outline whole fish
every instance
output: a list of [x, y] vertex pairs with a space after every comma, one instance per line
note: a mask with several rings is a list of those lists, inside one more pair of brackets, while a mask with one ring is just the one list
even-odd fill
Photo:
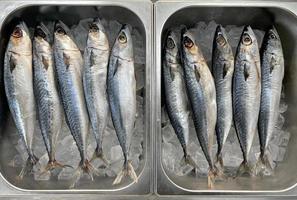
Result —
[[256, 167], [256, 174], [260, 174], [265, 172], [266, 169], [271, 171], [268, 173], [272, 173], [272, 167], [269, 162], [267, 156], [267, 147], [269, 142], [278, 118], [279, 112], [280, 97], [281, 97], [282, 82], [284, 75], [284, 60], [281, 42], [278, 34], [275, 28], [273, 27], [266, 32], [262, 46], [261, 53], [261, 75], [262, 79], [261, 84], [261, 99], [259, 119], [258, 126], [258, 130], [260, 142], [260, 147], [261, 153], [258, 161]]
[[232, 108], [232, 84], [234, 68], [234, 58], [231, 47], [228, 40], [225, 30], [220, 24], [216, 29], [213, 43], [212, 64], [212, 70], [214, 78], [216, 90], [217, 110], [217, 118], [216, 131], [218, 147], [217, 154], [217, 161], [223, 169], [222, 149], [229, 133], [232, 123], [232, 117], [233, 113]]
[[38, 119], [41, 131], [49, 159], [48, 163], [45, 169], [45, 172], [53, 169], [59, 167], [63, 167], [65, 166], [56, 161], [55, 156], [57, 140], [61, 130], [63, 118], [62, 107], [60, 102], [57, 88], [57, 84], [55, 79], [53, 54], [51, 44], [51, 38], [50, 33], [46, 26], [42, 22], [36, 27], [33, 42], [33, 71], [34, 77], [33, 79], [34, 93], [36, 101], [38, 115]]
[[178, 31], [170, 31], [168, 34], [165, 46], [164, 52], [163, 69], [163, 73], [165, 89], [165, 95], [167, 112], [171, 123], [173, 127], [184, 152], [184, 158], [186, 162], [191, 165], [195, 168], [198, 168], [194, 161], [188, 153], [187, 148], [189, 137], [189, 112], [187, 104], [187, 100], [186, 91], [183, 74], [183, 71], [180, 60], [180, 54], [179, 50], [180, 46], [180, 37]]
[[214, 179], [217, 174], [217, 170], [213, 163], [212, 152], [212, 147], [213, 139], [215, 132], [215, 128], [217, 115], [216, 98], [216, 94], [214, 80], [200, 49], [197, 43], [191, 30], [185, 30], [182, 36], [182, 41], [183, 65], [185, 76], [186, 87], [188, 92], [188, 97], [191, 105], [193, 116], [194, 125], [195, 127], [197, 136], [201, 146], [203, 152], [209, 165], [208, 182], [208, 187], [211, 188], [213, 187]]
[[104, 28], [99, 19], [95, 19], [95, 21], [90, 25], [87, 42], [87, 46], [84, 53], [84, 67], [83, 80], [85, 96], [87, 104], [88, 112], [93, 131], [97, 144], [93, 159], [97, 157], [102, 159], [106, 164], [107, 162], [102, 151], [102, 139], [103, 135], [107, 122], [108, 112], [107, 87], [106, 83], [107, 77], [107, 71], [109, 55], [109, 45], [107, 36]]
[[[78, 170], [75, 174], [76, 177], [80, 177], [81, 170], [89, 175], [93, 179], [92, 173], [96, 173], [96, 169], [91, 165], [87, 158], [87, 154], [86, 150], [87, 146], [87, 138], [89, 130], [89, 120], [84, 96], [82, 76], [83, 74], [83, 61], [81, 53], [77, 46], [72, 39], [70, 31], [67, 26], [60, 21], [55, 23], [54, 42], [54, 54], [57, 78], [61, 99], [65, 114], [66, 121], [78, 148], [81, 159]], [[69, 187], [74, 187], [76, 181]]]
[[32, 145], [34, 134], [36, 116], [34, 95], [33, 90], [33, 82], [32, 59], [32, 45], [27, 26], [24, 22], [20, 22], [14, 29], [10, 37], [5, 54], [4, 67], [4, 79], [5, 89], [10, 111], [18, 132], [26, 148], [28, 154], [28, 158], [18, 178], [22, 179], [24, 175], [31, 171], [34, 165], [38, 162], [38, 158], [33, 153]]
[[234, 121], [235, 127], [243, 155], [243, 161], [239, 167], [237, 175], [242, 175], [246, 173], [252, 175], [251, 167], [248, 162], [248, 156], [253, 140], [255, 134], [257, 130], [257, 125], [260, 106], [261, 86], [261, 75], [259, 50], [257, 42], [255, 35], [250, 26], [246, 26], [243, 31], [241, 36], [236, 55], [235, 60], [235, 64], [233, 84], [233, 103]]
[[113, 183], [114, 184], [119, 184], [124, 176], [129, 175], [137, 183], [137, 176], [130, 161], [128, 161], [128, 158], [130, 142], [134, 127], [136, 111], [136, 83], [134, 71], [134, 67], [133, 46], [131, 34], [130, 29], [128, 25], [124, 25], [121, 29], [117, 37], [112, 50], [109, 62], [108, 75], [107, 86], [108, 84], [108, 96], [112, 120], [119, 142], [123, 152], [124, 160], [123, 170], [119, 173]]

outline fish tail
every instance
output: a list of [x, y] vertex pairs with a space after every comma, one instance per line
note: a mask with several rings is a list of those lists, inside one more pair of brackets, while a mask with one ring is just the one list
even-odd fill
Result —
[[259, 176], [272, 175], [273, 173], [273, 167], [272, 167], [270, 162], [269, 161], [267, 153], [261, 153], [255, 166], [253, 170], [253, 173], [258, 176], [259, 174]]
[[252, 176], [253, 176], [253, 171], [251, 166], [247, 161], [245, 158], [244, 160], [240, 165], [237, 171], [237, 175], [235, 176], [238, 176], [236, 177], [245, 175]]
[[42, 175], [46, 173], [55, 169], [64, 168], [68, 167], [69, 168], [73, 168], [73, 167], [69, 165], [65, 165], [60, 163], [54, 159], [55, 160], [49, 160], [42, 173], [40, 174]]
[[218, 169], [214, 166], [215, 167], [210, 167], [209, 171], [208, 172], [208, 187], [209, 189], [213, 189], [214, 188], [214, 184], [217, 176], [218, 176]]
[[93, 182], [94, 179], [93, 174], [97, 175], [98, 177], [100, 174], [100, 173], [87, 159], [80, 161], [80, 164], [76, 170], [73, 176], [72, 184], [71, 184], [69, 188], [72, 189], [76, 186], [76, 184], [80, 178], [82, 173], [87, 173]]
[[106, 159], [103, 153], [103, 152], [102, 148], [101, 148], [97, 146], [90, 161], [91, 162], [96, 159], [98, 158], [99, 159], [103, 161], [106, 167], [110, 165], [109, 161]]
[[114, 185], [121, 183], [123, 177], [128, 176], [135, 182], [139, 181], [138, 180], [137, 174], [136, 173], [131, 163], [131, 161], [125, 161], [123, 167], [123, 168], [118, 174], [116, 178], [113, 182], [113, 186]]
[[216, 158], [215, 167], [217, 171], [217, 177], [219, 177], [221, 179], [225, 179], [227, 178], [224, 172], [224, 165], [223, 160], [222, 153], [217, 153]]
[[181, 161], [181, 165], [188, 165], [186, 164], [190, 165], [196, 170], [200, 171], [198, 166], [191, 156], [189, 154], [185, 154], [182, 160]]
[[26, 162], [26, 164], [25, 164], [17, 178], [18, 180], [22, 180], [25, 175], [31, 172], [32, 172], [33, 168], [37, 163], [39, 159], [33, 154], [29, 154], [29, 156]]

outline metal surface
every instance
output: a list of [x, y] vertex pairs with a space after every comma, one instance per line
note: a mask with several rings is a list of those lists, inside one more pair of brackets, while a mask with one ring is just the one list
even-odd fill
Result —
[[[154, 119], [153, 126], [155, 134], [156, 154], [154, 190], [156, 194], [170, 198], [176, 195], [188, 195], [190, 194], [201, 195], [205, 194], [218, 195], [222, 194], [229, 195], [243, 194], [258, 197], [263, 196], [288, 195], [297, 194], [297, 176], [296, 169], [297, 159], [296, 155], [297, 149], [296, 143], [297, 139], [296, 134], [297, 128], [295, 119], [297, 114], [296, 105], [297, 101], [296, 80], [297, 49], [296, 42], [297, 20], [296, 16], [297, 12], [297, 2], [257, 1], [171, 1], [161, 1], [155, 3], [154, 23], [155, 31], [155, 36], [154, 40], [155, 48], [155, 69], [153, 83], [157, 83], [153, 89], [156, 93], [153, 108]], [[163, 94], [161, 86], [161, 50], [164, 34], [168, 28], [183, 24], [189, 27], [200, 21], [208, 22], [213, 20], [224, 25], [241, 25], [250, 24], [254, 28], [265, 30], [269, 26], [274, 24], [279, 32], [283, 47], [285, 59], [285, 76], [283, 84], [286, 96], [285, 100], [288, 104], [288, 110], [285, 115], [286, 120], [285, 129], [292, 133], [285, 158], [283, 162], [278, 164], [274, 177], [256, 178], [245, 178], [231, 179], [227, 181], [217, 182], [214, 190], [207, 190], [207, 178], [196, 178], [192, 176], [187, 176], [181, 177], [171, 174], [162, 167], [161, 126], [161, 110]]]
[[[14, 150], [14, 146], [8, 136], [11, 130], [6, 127], [9, 122], [9, 114], [4, 93], [2, 83], [0, 88], [1, 96], [1, 125], [0, 172], [0, 194], [5, 196], [8, 195], [36, 195], [55, 194], [62, 193], [67, 196], [67, 194], [99, 194], [112, 195], [116, 196], [120, 195], [133, 198], [136, 195], [150, 195], [152, 188], [151, 174], [152, 172], [152, 155], [150, 139], [150, 128], [151, 87], [151, 74], [152, 50], [151, 46], [152, 42], [152, 38], [151, 34], [152, 30], [152, 4], [148, 1], [46, 1], [0, 1], [0, 7], [1, 11], [0, 18], [1, 35], [0, 43], [1, 47], [0, 54], [2, 62], [5, 48], [12, 27], [10, 22], [18, 18], [24, 19], [31, 26], [35, 24], [38, 18], [41, 19], [45, 18], [51, 20], [61, 19], [70, 25], [76, 23], [81, 19], [99, 16], [107, 20], [116, 20], [122, 23], [126, 23], [130, 24], [138, 30], [142, 36], [145, 49], [145, 98], [144, 102], [145, 108], [144, 112], [145, 118], [145, 128], [143, 161], [136, 173], [140, 175], [137, 184], [130, 181], [126, 181], [118, 186], [112, 186], [113, 178], [99, 177], [93, 181], [83, 182], [78, 188], [71, 190], [67, 189], [68, 183], [54, 179], [47, 181], [34, 181], [32, 176], [24, 179], [22, 183], [15, 182], [15, 177], [18, 171], [7, 165], [9, 158]], [[1, 68], [1, 80], [3, 68]]]

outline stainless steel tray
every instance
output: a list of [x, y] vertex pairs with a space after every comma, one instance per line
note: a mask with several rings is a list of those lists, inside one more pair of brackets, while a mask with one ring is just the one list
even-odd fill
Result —
[[[297, 178], [296, 167], [297, 159], [295, 155], [296, 147], [296, 106], [296, 80], [295, 82], [297, 60], [296, 56], [297, 50], [295, 40], [297, 37], [296, 33], [297, 27], [297, 4], [293, 2], [261, 1], [178, 1], [161, 1], [155, 3], [154, 21], [155, 33], [154, 45], [155, 51], [155, 76], [153, 82], [155, 85], [153, 91], [155, 91], [154, 114], [153, 128], [156, 136], [154, 142], [156, 151], [155, 178], [154, 192], [161, 196], [173, 197], [174, 195], [205, 194], [223, 194], [227, 195], [234, 194], [257, 195], [281, 195], [296, 194], [297, 188], [296, 189]], [[163, 167], [162, 161], [161, 114], [161, 100], [162, 96], [161, 79], [161, 49], [164, 35], [169, 27], [173, 27], [183, 24], [190, 27], [200, 21], [208, 22], [213, 20], [224, 25], [235, 25], [240, 26], [248, 24], [255, 28], [264, 30], [270, 25], [274, 24], [278, 30], [282, 41], [285, 59], [285, 77], [283, 82], [286, 95], [286, 101], [288, 104], [288, 110], [285, 115], [286, 120], [285, 127], [291, 134], [286, 155], [284, 161], [278, 165], [275, 172], [275, 176], [262, 178], [239, 178], [215, 183], [215, 189], [211, 190], [207, 189], [206, 178], [196, 178], [192, 176], [185, 176], [181, 177], [171, 173]]]
[[[0, 195], [45, 195], [49, 193], [64, 193], [72, 194], [76, 193], [85, 194], [94, 193], [129, 196], [138, 195], [147, 195], [151, 193], [152, 185], [151, 177], [152, 169], [152, 153], [150, 145], [151, 134], [150, 125], [151, 121], [150, 117], [151, 97], [151, 86], [152, 38], [151, 34], [152, 30], [152, 5], [150, 1], [88, 1], [86, 2], [80, 1], [1, 1], [0, 6], [2, 11], [0, 16], [1, 38], [0, 43], [2, 47], [0, 51], [1, 60], [3, 61], [5, 46], [9, 38], [10, 26], [10, 22], [17, 18], [21, 18], [33, 25], [38, 17], [50, 20], [60, 19], [64, 21], [69, 25], [76, 23], [81, 19], [98, 17], [99, 16], [107, 20], [115, 20], [121, 23], [128, 23], [138, 30], [142, 37], [145, 49], [144, 82], [144, 123], [143, 158], [139, 168], [136, 173], [140, 176], [137, 184], [130, 181], [126, 181], [118, 186], [112, 186], [112, 178], [98, 177], [93, 181], [83, 181], [81, 185], [72, 190], [68, 189], [69, 183], [52, 179], [48, 181], [34, 181], [33, 177], [24, 178], [21, 182], [16, 182], [14, 177], [20, 171], [6, 165], [13, 153], [14, 149], [11, 139], [8, 137], [10, 130], [7, 125], [9, 117], [9, 114], [4, 93], [3, 84], [0, 89], [1, 93], [1, 113], [8, 113], [2, 116], [1, 121], [3, 126], [1, 130], [0, 167]], [[1, 72], [1, 82], [3, 83], [2, 76], [2, 69]]]

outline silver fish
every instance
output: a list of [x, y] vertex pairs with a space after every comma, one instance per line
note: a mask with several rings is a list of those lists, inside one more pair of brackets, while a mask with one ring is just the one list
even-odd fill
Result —
[[212, 70], [214, 78], [216, 89], [217, 111], [217, 118], [216, 131], [218, 147], [217, 154], [217, 161], [221, 168], [223, 168], [222, 150], [225, 143], [231, 127], [233, 118], [232, 117], [233, 113], [232, 108], [232, 84], [234, 68], [234, 58], [231, 47], [228, 40], [225, 30], [220, 24], [216, 29], [215, 35], [213, 43], [212, 64]]
[[[87, 112], [86, 103], [84, 98], [83, 83], [82, 79], [83, 71], [83, 61], [81, 53], [77, 46], [72, 39], [71, 34], [67, 26], [60, 21], [55, 23], [54, 42], [54, 54], [57, 78], [61, 99], [65, 114], [66, 121], [80, 153], [81, 160], [79, 164], [79, 167], [75, 176], [80, 177], [81, 170], [89, 175], [93, 179], [92, 173], [96, 173], [96, 169], [88, 162], [86, 149], [87, 147], [87, 138], [89, 131], [89, 120]], [[74, 187], [76, 181], [69, 187]]]
[[280, 97], [281, 97], [282, 82], [284, 75], [284, 60], [281, 42], [278, 34], [275, 28], [273, 27], [266, 32], [262, 46], [261, 53], [261, 86], [262, 84], [261, 93], [261, 97], [260, 112], [259, 117], [258, 128], [260, 143], [260, 147], [261, 153], [258, 161], [256, 165], [256, 174], [264, 174], [267, 169], [268, 173], [272, 174], [272, 167], [269, 162], [267, 156], [267, 147], [269, 142], [278, 118], [279, 112]]
[[109, 45], [107, 36], [104, 28], [99, 19], [96, 19], [90, 26], [87, 42], [87, 46], [84, 53], [84, 67], [83, 80], [85, 96], [87, 104], [88, 112], [93, 131], [97, 144], [95, 152], [92, 159], [94, 159], [97, 157], [102, 159], [106, 163], [108, 162], [104, 157], [102, 150], [102, 140], [107, 121], [109, 108], [106, 89], [107, 89], [106, 81], [107, 79], [107, 71], [109, 55]]
[[241, 175], [245, 173], [252, 175], [252, 170], [250, 165], [248, 162], [248, 156], [253, 140], [255, 134], [257, 130], [257, 125], [260, 106], [261, 86], [261, 75], [259, 50], [257, 42], [255, 35], [250, 26], [246, 26], [243, 31], [241, 36], [236, 55], [235, 60], [235, 64], [233, 84], [233, 103], [234, 121], [235, 127], [240, 144], [243, 155], [243, 161], [239, 167], [237, 175]]
[[182, 66], [181, 67], [179, 47], [180, 49], [180, 36], [178, 31], [169, 31], [167, 38], [166, 43], [164, 50], [163, 72], [165, 91], [166, 106], [168, 115], [171, 123], [173, 127], [184, 152], [184, 158], [185, 162], [191, 165], [195, 168], [198, 168], [194, 161], [188, 153], [187, 148], [189, 137], [189, 114], [187, 98]]
[[57, 140], [62, 126], [63, 116], [63, 112], [61, 104], [58, 93], [57, 85], [54, 72], [54, 61], [52, 49], [51, 44], [51, 38], [50, 33], [46, 26], [42, 22], [35, 28], [35, 35], [33, 41], [33, 73], [34, 75], [33, 80], [34, 93], [36, 101], [38, 115], [38, 119], [41, 131], [45, 145], [49, 158], [48, 164], [45, 168], [45, 172], [55, 168], [66, 167], [55, 160], [55, 156]]
[[188, 97], [192, 108], [193, 118], [194, 124], [196, 131], [197, 136], [201, 146], [203, 152], [209, 165], [208, 182], [208, 187], [211, 188], [213, 187], [214, 179], [217, 174], [217, 170], [213, 163], [212, 152], [212, 147], [213, 139], [215, 132], [215, 128], [217, 115], [216, 96], [215, 86], [213, 78], [200, 49], [197, 43], [191, 30], [185, 30], [182, 36], [182, 42], [183, 64], [185, 76], [185, 80], [188, 93]]
[[121, 29], [117, 37], [112, 50], [109, 62], [108, 75], [108, 95], [111, 114], [112, 119], [115, 130], [121, 147], [123, 152], [124, 158], [124, 164], [123, 169], [117, 176], [113, 183], [114, 184], [119, 184], [124, 176], [129, 175], [137, 183], [137, 176], [130, 161], [128, 159], [129, 150], [130, 142], [134, 127], [136, 111], [136, 81], [135, 79], [134, 68], [133, 47], [131, 33], [128, 25], [124, 25]]
[[33, 153], [32, 145], [34, 134], [36, 116], [34, 95], [33, 90], [32, 54], [32, 45], [29, 34], [28, 28], [24, 22], [20, 22], [14, 29], [10, 37], [8, 45], [5, 53], [4, 68], [4, 79], [5, 89], [10, 111], [16, 126], [18, 132], [26, 148], [28, 155], [28, 159], [19, 176], [20, 179], [29, 172], [31, 171], [33, 166], [38, 162], [38, 158]]

